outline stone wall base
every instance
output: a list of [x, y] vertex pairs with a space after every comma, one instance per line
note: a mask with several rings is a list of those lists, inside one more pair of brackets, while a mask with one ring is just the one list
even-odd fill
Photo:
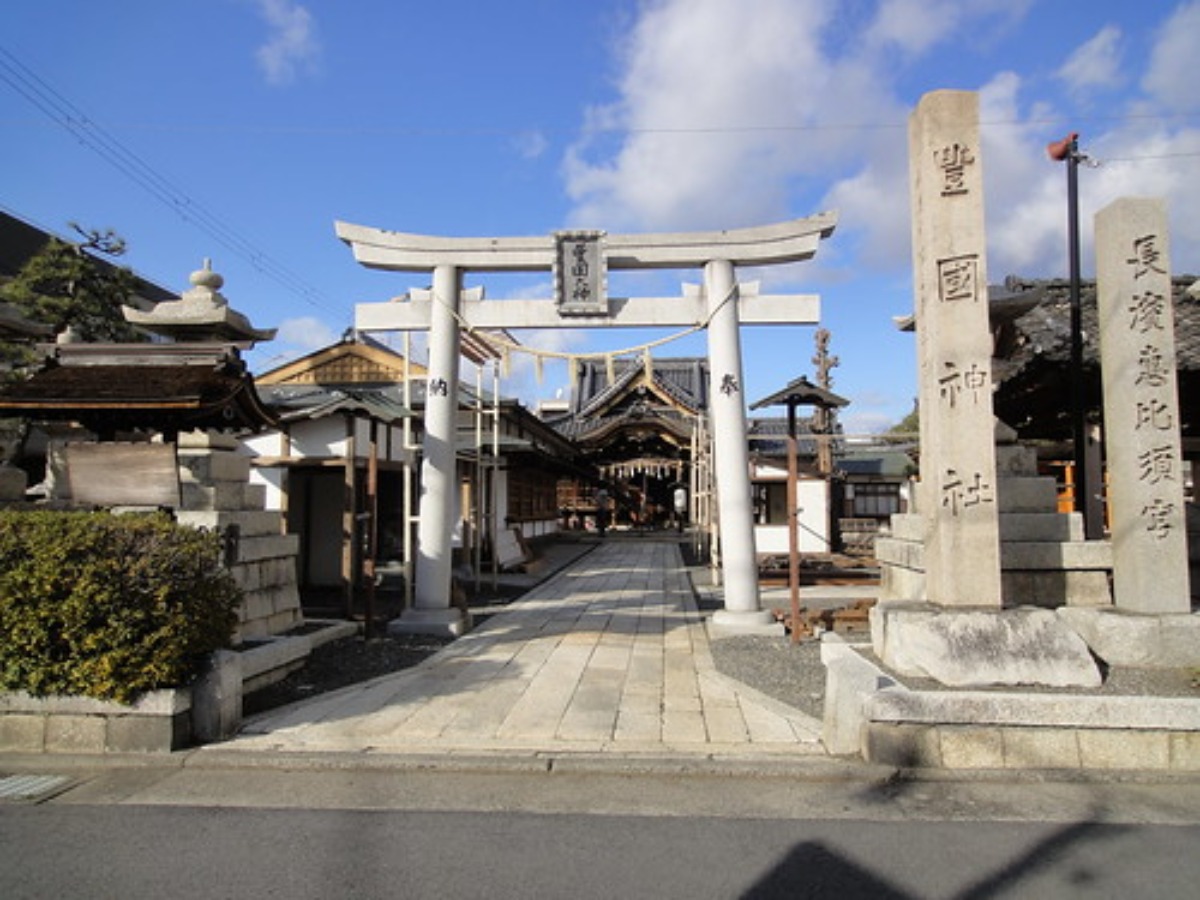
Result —
[[130, 705], [81, 697], [35, 697], [23, 692], [0, 692], [0, 752], [98, 754], [165, 753], [232, 737], [241, 728], [243, 695], [277, 681], [305, 661], [314, 646], [356, 633], [357, 625], [351, 622], [330, 622], [314, 634], [274, 638], [240, 652], [217, 650], [206, 671], [189, 687], [149, 692]]
[[862, 757], [869, 762], [904, 768], [1046, 770], [1200, 772], [1200, 735], [1192, 731], [1034, 727], [1007, 726], [933, 725], [908, 723], [868, 722], [864, 728]]
[[189, 746], [192, 742], [192, 693], [190, 688], [148, 692], [132, 705], [75, 697], [34, 697], [22, 692], [0, 693], [0, 752], [99, 754], [167, 752]]
[[827, 635], [821, 646], [827, 681], [823, 740], [830, 754], [861, 756], [865, 761], [908, 768], [1077, 770], [1183, 772], [1200, 772], [1200, 700], [1174, 697], [1118, 696], [1010, 691], [915, 691], [904, 686], [866, 655], [867, 647], [847, 644], [836, 635]]

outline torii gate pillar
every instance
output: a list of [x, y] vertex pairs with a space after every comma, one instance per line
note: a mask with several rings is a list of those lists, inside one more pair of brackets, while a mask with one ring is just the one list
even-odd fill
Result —
[[709, 315], [708, 339], [710, 366], [709, 408], [711, 413], [722, 560], [725, 590], [725, 608], [713, 615], [713, 624], [736, 629], [758, 629], [772, 625], [772, 612], [760, 608], [756, 553], [753, 529], [752, 497], [739, 326], [737, 286], [732, 262], [717, 259], [704, 265], [705, 292]]
[[426, 398], [414, 600], [414, 605], [402, 613], [394, 630], [410, 633], [462, 634], [467, 625], [461, 610], [447, 603], [452, 569], [452, 540], [456, 478], [456, 445], [459, 381], [461, 272], [456, 266], [443, 264], [434, 268], [429, 339], [429, 364]]

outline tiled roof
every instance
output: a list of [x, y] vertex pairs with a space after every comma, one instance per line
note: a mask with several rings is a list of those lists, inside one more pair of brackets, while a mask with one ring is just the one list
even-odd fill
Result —
[[[633, 381], [645, 369], [641, 358], [617, 358], [612, 360], [613, 382], [608, 381], [608, 366], [603, 360], [579, 360], [570, 410], [576, 415], [585, 416], [601, 406]], [[708, 361], [703, 358], [656, 358], [651, 361], [654, 384], [678, 402], [692, 410], [701, 411], [707, 408], [707, 381]]]
[[235, 363], [215, 366], [155, 364], [133, 365], [115, 364], [51, 365], [24, 381], [9, 385], [0, 396], [0, 414], [28, 416], [39, 420], [77, 420], [96, 433], [124, 430], [153, 430], [167, 432], [174, 430], [247, 428], [257, 430], [276, 424], [273, 414], [260, 403], [252, 378]]
[[[1042, 297], [1029, 311], [1010, 321], [1013, 331], [1007, 354], [999, 347], [1000, 357], [1011, 367], [1007, 377], [1017, 374], [1036, 359], [1066, 363], [1070, 356], [1070, 284], [1065, 280], [1037, 281], [1010, 276], [1005, 282], [1005, 287], [1014, 293], [1040, 290]], [[1200, 300], [1187, 291], [1197, 280], [1196, 276], [1180, 276], [1172, 280], [1175, 313], [1177, 366], [1183, 370], [1200, 370]], [[1096, 286], [1094, 281], [1083, 281], [1080, 292], [1085, 364], [1097, 365], [1099, 332], [1096, 302]]]
[[[991, 304], [995, 342], [994, 377], [996, 384], [995, 404], [997, 415], [1026, 438], [1062, 439], [1070, 434], [1070, 284], [1065, 280], [1038, 281], [1011, 276], [1003, 284], [1010, 293], [1032, 297], [1026, 304], [1015, 304], [1005, 313], [1003, 302]], [[1196, 282], [1196, 276], [1178, 276], [1173, 279], [1176, 353], [1184, 436], [1200, 434], [1200, 298], [1188, 292]], [[1080, 290], [1085, 385], [1093, 420], [1099, 420], [1102, 401], [1098, 343], [1099, 337], [1095, 281], [1084, 281]]]
[[[763, 417], [747, 419], [747, 435], [751, 452], [764, 456], [786, 456], [787, 421], [786, 417]], [[800, 457], [814, 457], [817, 453], [817, 437], [812, 427], [812, 419], [808, 417], [798, 416], [796, 422], [797, 452]], [[832, 437], [832, 447], [835, 454], [841, 452], [842, 438], [840, 426], [836, 426]]]

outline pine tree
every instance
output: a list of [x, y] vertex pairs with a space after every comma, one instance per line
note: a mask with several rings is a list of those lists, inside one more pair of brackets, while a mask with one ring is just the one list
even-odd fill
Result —
[[[139, 334], [124, 319], [120, 307], [134, 295], [135, 278], [129, 269], [108, 262], [101, 257], [119, 258], [125, 251], [125, 242], [112, 230], [85, 230], [72, 222], [71, 226], [81, 237], [82, 241], [70, 243], [52, 237], [39, 253], [29, 259], [15, 277], [0, 287], [0, 302], [11, 304], [23, 316], [35, 322], [51, 326], [56, 334], [71, 327], [81, 340], [99, 342], [139, 341]], [[0, 344], [0, 353], [11, 366], [26, 364], [34, 358], [31, 349], [15, 344]]]

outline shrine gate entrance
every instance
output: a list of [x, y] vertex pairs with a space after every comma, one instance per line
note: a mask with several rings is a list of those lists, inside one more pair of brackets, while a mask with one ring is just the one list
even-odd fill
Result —
[[[389, 626], [399, 631], [459, 634], [466, 628], [461, 611], [451, 605], [452, 532], [455, 504], [455, 448], [461, 330], [490, 329], [690, 326], [707, 329], [710, 379], [710, 412], [721, 541], [725, 608], [714, 615], [714, 623], [749, 630], [769, 626], [773, 617], [759, 605], [740, 334], [740, 324], [818, 324], [820, 299], [815, 295], [761, 296], [756, 283], [738, 283], [735, 267], [775, 265], [809, 260], [836, 226], [836, 214], [828, 213], [772, 225], [728, 231], [621, 235], [592, 231], [568, 231], [547, 236], [508, 238], [453, 238], [408, 234], [338, 222], [335, 229], [362, 265], [383, 270], [433, 273], [431, 290], [410, 292], [407, 301], [357, 305], [355, 327], [361, 331], [428, 331], [430, 348], [420, 497], [414, 604]], [[681, 298], [620, 298], [607, 295], [608, 270], [700, 269], [704, 283], [684, 286]], [[554, 299], [483, 301], [481, 288], [464, 292], [461, 279], [466, 272], [552, 272], [555, 285]]]

